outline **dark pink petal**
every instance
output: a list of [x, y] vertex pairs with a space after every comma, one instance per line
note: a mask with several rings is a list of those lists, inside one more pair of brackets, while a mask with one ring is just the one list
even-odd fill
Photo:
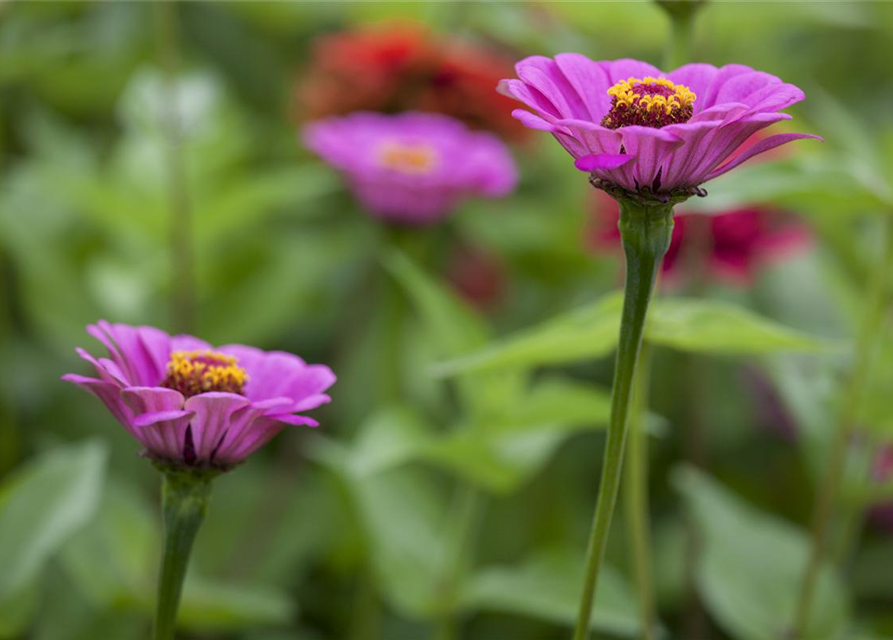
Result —
[[120, 369], [131, 386], [149, 386], [158, 384], [163, 378], [163, 370], [148, 349], [147, 344], [155, 347], [159, 340], [163, 340], [163, 332], [151, 327], [135, 327], [123, 324], [112, 324], [101, 319], [96, 325], [88, 325], [87, 331], [105, 345], [109, 350], [111, 358]]
[[269, 417], [289, 425], [296, 426], [306, 426], [315, 427], [319, 426], [319, 422], [307, 416], [288, 414], [282, 414]]
[[540, 92], [557, 110], [563, 117], [578, 118], [586, 119], [591, 117], [588, 106], [561, 71], [554, 60], [541, 56], [532, 56], [516, 64], [516, 70], [519, 78], [529, 86]]
[[133, 412], [135, 424], [142, 414], [164, 414], [171, 417], [158, 420], [147, 418], [150, 424], [140, 428], [141, 440], [153, 455], [174, 460], [183, 459], [186, 429], [189, 425], [189, 414], [178, 413], [184, 409], [185, 398], [175, 390], [156, 387], [132, 387], [121, 391], [121, 398]]
[[217, 464], [237, 464], [243, 461], [250, 455], [272, 439], [276, 435], [287, 425], [278, 419], [267, 417], [259, 417], [246, 424], [238, 439], [231, 441], [227, 438], [213, 458]]
[[615, 169], [635, 159], [634, 156], [623, 154], [591, 154], [577, 159], [574, 166], [581, 171], [590, 172], [607, 169]]
[[612, 86], [603, 68], [595, 62], [583, 55], [572, 53], [563, 53], [555, 56], [555, 63], [559, 71], [580, 98], [585, 108], [585, 116], [596, 122], [600, 121], [610, 110], [611, 99], [606, 92]]
[[249, 405], [250, 401], [245, 396], [229, 393], [214, 392], [202, 394], [189, 398], [184, 405], [187, 410], [195, 414], [191, 422], [191, 434], [197, 462], [209, 462], [215, 450], [232, 422], [232, 414], [238, 410]]
[[515, 79], [507, 79], [501, 81], [497, 87], [497, 91], [502, 94], [522, 102], [538, 112], [545, 119], [560, 117], [560, 113], [557, 107], [545, 96], [539, 91], [519, 80]]
[[330, 396], [326, 394], [317, 394], [313, 395], [310, 395], [301, 400], [296, 402], [291, 406], [290, 411], [294, 412], [298, 412], [310, 410], [331, 402]]
[[125, 375], [113, 361], [103, 358], [98, 360], [82, 348], [76, 348], [76, 353], [85, 361], [91, 364], [102, 380], [114, 383], [121, 387], [128, 386], [128, 382]]
[[660, 185], [655, 183], [659, 176], [670, 178], [669, 171], [662, 171], [663, 166], [674, 151], [684, 144], [684, 140], [670, 131], [663, 129], [635, 126], [628, 126], [620, 129], [626, 153], [635, 158], [635, 164], [626, 168], [632, 170], [633, 183], [640, 188], [654, 188], [661, 191]]
[[714, 179], [735, 168], [751, 158], [755, 156], [795, 140], [804, 139], [815, 139], [821, 141], [824, 139], [819, 136], [810, 134], [792, 133], [786, 133], [782, 134], [777, 134], [764, 139], [752, 146], [732, 160], [710, 173], [704, 180], [705, 182]]
[[512, 116], [514, 117], [527, 127], [532, 129], [550, 132], [554, 132], [560, 128], [548, 122], [542, 118], [528, 111], [521, 109], [512, 110]]

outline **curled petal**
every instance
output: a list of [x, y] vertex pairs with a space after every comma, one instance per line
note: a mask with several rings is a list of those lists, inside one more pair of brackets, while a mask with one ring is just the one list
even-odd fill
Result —
[[742, 164], [749, 159], [755, 156], [795, 140], [802, 139], [815, 139], [821, 141], [824, 139], [819, 136], [810, 134], [792, 133], [787, 133], [783, 134], [778, 134], [768, 137], [753, 145], [729, 162], [708, 174], [704, 181], [708, 181], [720, 176]]
[[144, 414], [163, 414], [162, 418], [156, 415], [145, 419], [149, 424], [138, 429], [138, 438], [156, 456], [175, 460], [183, 458], [186, 430], [189, 425], [189, 415], [180, 413], [184, 408], [184, 396], [175, 390], [156, 387], [133, 387], [121, 391], [121, 398], [134, 413], [134, 424]]
[[575, 167], [582, 171], [591, 172], [614, 169], [622, 166], [633, 160], [633, 156], [625, 154], [591, 154], [580, 158], [575, 161]]
[[114, 383], [107, 381], [82, 376], [75, 374], [67, 374], [62, 376], [62, 380], [76, 385], [91, 393], [103, 402], [115, 418], [133, 434], [137, 435], [132, 427], [133, 413], [121, 398], [121, 387]]
[[250, 401], [245, 396], [229, 393], [214, 392], [201, 394], [188, 399], [184, 407], [195, 415], [191, 422], [191, 434], [197, 462], [209, 462], [214, 452], [231, 426], [233, 413], [249, 405]]

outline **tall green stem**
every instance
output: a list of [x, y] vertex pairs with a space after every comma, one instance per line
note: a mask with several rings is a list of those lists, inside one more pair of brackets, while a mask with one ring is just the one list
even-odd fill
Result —
[[893, 266], [893, 216], [888, 215], [883, 221], [883, 249], [877, 268], [873, 270], [873, 277], [856, 343], [852, 371], [837, 432], [831, 446], [831, 458], [816, 498], [811, 530], [812, 543], [810, 556], [804, 574], [799, 601], [797, 606], [794, 631], [796, 638], [805, 638], [821, 566], [824, 560], [830, 525], [849, 451], [849, 445], [855, 429], [863, 392], [868, 379], [873, 352], [880, 337], [888, 301], [888, 282]]
[[638, 369], [635, 379], [629, 419], [629, 444], [626, 455], [627, 468], [624, 477], [624, 499], [626, 519], [632, 554], [634, 575], [640, 613], [641, 640], [650, 640], [654, 639], [655, 612], [648, 500], [648, 440], [644, 428], [645, 410], [647, 403], [650, 373], [650, 351], [648, 343], [644, 341], [639, 357]]
[[456, 610], [458, 593], [462, 580], [470, 562], [476, 536], [486, 505], [485, 499], [475, 486], [467, 485], [457, 487], [457, 495], [450, 520], [452, 526], [451, 539], [444, 564], [445, 570], [441, 587], [441, 603], [442, 609], [435, 631], [435, 640], [455, 640], [459, 635], [457, 631], [458, 624]]
[[612, 394], [612, 405], [596, 509], [589, 540], [582, 597], [573, 640], [586, 640], [588, 634], [598, 577], [604, 554], [619, 489], [632, 390], [648, 306], [660, 263], [669, 246], [673, 225], [672, 204], [644, 204], [625, 198], [618, 198], [621, 212], [619, 226], [626, 259], [626, 284]]
[[667, 71], [680, 67], [691, 60], [692, 36], [694, 29], [694, 23], [695, 11], [686, 13], [670, 14], [670, 22], [671, 36], [667, 49], [665, 66]]
[[176, 330], [182, 332], [194, 332], [196, 315], [195, 303], [196, 297], [192, 218], [186, 178], [186, 168], [182, 152], [182, 128], [179, 118], [177, 80], [180, 58], [178, 33], [177, 4], [174, 0], [155, 0], [155, 29], [159, 61], [164, 73], [164, 83], [161, 104], [161, 125], [165, 139], [165, 167], [167, 178], [169, 213], [169, 247], [171, 263], [171, 305], [172, 323]]
[[206, 513], [211, 491], [211, 478], [188, 473], [168, 470], [164, 475], [162, 495], [164, 526], [164, 541], [161, 568], [158, 585], [158, 597], [153, 640], [173, 640], [180, 598], [193, 542]]

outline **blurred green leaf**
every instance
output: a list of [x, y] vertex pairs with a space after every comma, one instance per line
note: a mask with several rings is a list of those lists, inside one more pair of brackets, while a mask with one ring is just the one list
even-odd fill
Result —
[[0, 602], [19, 590], [28, 587], [40, 572], [44, 564], [70, 536], [92, 519], [98, 506], [105, 472], [106, 450], [102, 444], [91, 441], [51, 450], [30, 462], [0, 488]]
[[178, 627], [200, 633], [229, 632], [263, 626], [274, 626], [285, 625], [295, 616], [296, 604], [284, 591], [259, 585], [240, 585], [207, 581], [201, 578], [187, 576], [178, 618]]
[[[725, 631], [738, 640], [765, 640], [786, 636], [794, 622], [795, 608], [809, 552], [809, 540], [805, 534], [791, 525], [759, 511], [746, 503], [708, 476], [692, 468], [682, 468], [675, 475], [674, 480], [697, 524], [704, 545], [702, 557], [696, 569], [700, 595], [708, 609]], [[829, 568], [824, 568], [819, 575], [809, 626], [804, 636], [811, 639], [836, 638], [848, 623], [849, 609], [848, 594]]]
[[[470, 610], [479, 610], [515, 614], [521, 616], [541, 619], [570, 627], [576, 618], [583, 581], [582, 551], [574, 552], [562, 549], [541, 551], [516, 566], [494, 566], [481, 568], [467, 580], [461, 595], [461, 605]], [[639, 628], [635, 596], [623, 577], [612, 566], [604, 566], [600, 574], [599, 588], [592, 616], [591, 628], [609, 634], [627, 637], [635, 637]]]
[[611, 294], [587, 306], [557, 316], [536, 327], [523, 330], [515, 335], [497, 339], [486, 348], [436, 365], [434, 371], [440, 375], [455, 375], [462, 373], [515, 367], [524, 368], [550, 364], [560, 364], [605, 356], [614, 349], [617, 338], [622, 301], [621, 294]]
[[79, 590], [99, 608], [114, 609], [138, 608], [146, 605], [152, 592], [147, 593], [148, 577], [154, 574], [160, 549], [156, 518], [139, 494], [124, 483], [117, 482], [108, 485], [96, 515], [88, 524], [65, 544], [60, 555], [63, 567], [70, 573]]
[[800, 352], [820, 352], [828, 350], [831, 346], [828, 342], [799, 332], [762, 317], [744, 308], [723, 302], [695, 299], [662, 298], [655, 301], [649, 316], [646, 334], [648, 342], [685, 351], [724, 355], [740, 355], [795, 351]]
[[[743, 308], [723, 302], [697, 299], [659, 298], [652, 302], [646, 329], [646, 339], [651, 343], [684, 351], [717, 354], [756, 354], [783, 351], [821, 352], [831, 347], [828, 343], [773, 322]], [[434, 370], [439, 376], [515, 367], [522, 368], [569, 363], [603, 356], [615, 349], [623, 297], [615, 293], [604, 297], [597, 302], [549, 320], [540, 325], [497, 340], [487, 348], [435, 365]]]

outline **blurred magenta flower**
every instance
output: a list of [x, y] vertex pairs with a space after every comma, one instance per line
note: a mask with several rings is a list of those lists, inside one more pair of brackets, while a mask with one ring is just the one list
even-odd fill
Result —
[[492, 134], [472, 131], [459, 121], [439, 114], [410, 112], [394, 115], [366, 112], [358, 112], [347, 116], [329, 118], [306, 125], [302, 133], [305, 145], [342, 173], [359, 201], [375, 216], [393, 222], [416, 225], [433, 223], [443, 218], [469, 196], [498, 197], [511, 193], [517, 181], [516, 167], [506, 147]]
[[553, 59], [540, 56], [527, 57], [516, 65], [517, 79], [501, 80], [498, 90], [530, 107], [534, 113], [519, 109], [512, 114], [529, 128], [549, 131], [576, 160], [576, 168], [591, 173], [593, 184], [604, 189], [668, 197], [700, 194], [700, 185], [729, 171], [754, 156], [799, 138], [819, 138], [809, 134], [785, 133], [769, 136], [741, 149], [742, 145], [755, 133], [775, 123], [792, 117], [778, 112], [804, 98], [802, 90], [773, 76], [742, 65], [729, 65], [719, 68], [703, 63], [686, 65], [666, 74], [646, 63], [631, 59], [597, 62], [579, 54], [563, 53]]
[[293, 92], [298, 118], [311, 120], [358, 111], [373, 111], [394, 113], [411, 110], [441, 113], [457, 118], [473, 128], [489, 130], [506, 139], [516, 140], [526, 137], [527, 130], [510, 116], [511, 100], [492, 91], [499, 80], [511, 72], [511, 62], [490, 48], [461, 38], [439, 34], [419, 23], [410, 21], [390, 21], [325, 35], [314, 42], [309, 63]]
[[[807, 228], [788, 213], [757, 205], [713, 214], [676, 213], [670, 246], [662, 263], [663, 282], [671, 286], [684, 285], [689, 279], [687, 257], [691, 252], [703, 254], [698, 263], [698, 278], [739, 286], [751, 285], [760, 268], [772, 262], [784, 260], [809, 245], [810, 237]], [[603, 193], [596, 192], [592, 226], [589, 238], [591, 246], [598, 251], [619, 250], [621, 237], [617, 224], [620, 217], [619, 207], [615, 201]]]
[[97, 379], [69, 373], [62, 378], [94, 394], [145, 448], [149, 458], [174, 466], [222, 469], [238, 464], [288, 425], [318, 426], [316, 421], [299, 413], [329, 402], [330, 398], [324, 393], [336, 380], [331, 370], [324, 365], [308, 365], [298, 357], [284, 352], [266, 352], [249, 346], [229, 345], [215, 349], [200, 339], [186, 335], [171, 336], [154, 327], [137, 327], [100, 321], [87, 327], [87, 332], [107, 347], [110, 357], [97, 359], [82, 349], [77, 349], [78, 354], [95, 368]]

